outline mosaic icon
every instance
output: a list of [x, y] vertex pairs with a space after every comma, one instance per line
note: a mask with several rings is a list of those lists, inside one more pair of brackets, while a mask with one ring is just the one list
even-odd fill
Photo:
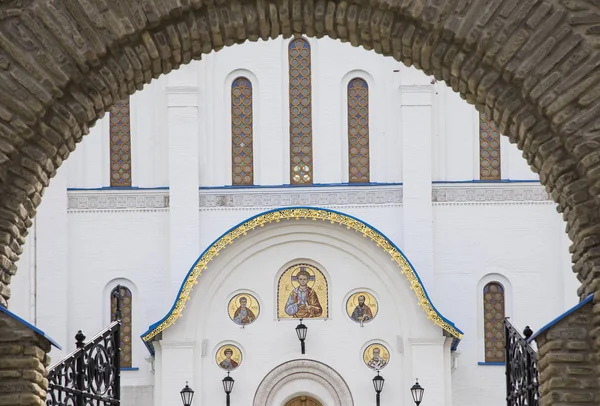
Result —
[[224, 345], [219, 348], [216, 354], [216, 362], [219, 367], [229, 372], [234, 370], [238, 368], [242, 362], [242, 354], [240, 350], [237, 346], [228, 344], [229, 345]]
[[350, 296], [346, 304], [346, 310], [349, 317], [354, 321], [362, 325], [371, 321], [375, 318], [378, 312], [378, 305], [377, 301], [373, 295], [367, 292], [357, 292]]
[[229, 302], [228, 307], [228, 312], [229, 316], [233, 322], [239, 325], [244, 326], [251, 324], [257, 319], [260, 313], [260, 305], [257, 299], [252, 295], [245, 293], [236, 294]]
[[390, 352], [383, 344], [375, 343], [368, 346], [365, 350], [363, 354], [363, 359], [366, 366], [374, 370], [378, 371], [384, 368], [388, 365], [390, 358]]
[[312, 265], [304, 264], [298, 264], [290, 267], [280, 276], [278, 287], [278, 318], [328, 318], [328, 288], [327, 281], [322, 272]]

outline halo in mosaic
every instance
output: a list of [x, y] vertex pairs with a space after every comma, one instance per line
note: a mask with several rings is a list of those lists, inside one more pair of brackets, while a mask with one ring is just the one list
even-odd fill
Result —
[[313, 184], [312, 134], [311, 69], [311, 54], [309, 42], [302, 37], [291, 41], [288, 48], [289, 67], [290, 126], [290, 184]]
[[500, 132], [496, 124], [493, 120], [487, 120], [486, 115], [483, 113], [480, 114], [480, 131], [479, 135], [480, 145], [480, 180], [501, 180], [501, 173], [500, 140]]
[[238, 77], [233, 81], [231, 89], [232, 134], [232, 185], [253, 185], [253, 93], [251, 81], [244, 77]]
[[367, 82], [364, 79], [356, 78], [349, 81], [347, 94], [348, 100], [348, 146], [349, 180], [350, 183], [362, 183], [369, 182], [370, 178], [369, 169], [369, 91]]
[[127, 187], [132, 185], [131, 170], [131, 139], [130, 116], [130, 103], [128, 99], [117, 103], [110, 111], [110, 148], [111, 154], [110, 163], [110, 185], [113, 187]]
[[[130, 290], [124, 286], [120, 286], [121, 304], [121, 322], [122, 322], [120, 334], [120, 358], [121, 356], [120, 365], [123, 368], [132, 367], [132, 294]], [[117, 321], [117, 301], [116, 294], [117, 286], [111, 292], [111, 321]]]
[[505, 307], [505, 296], [503, 286], [497, 282], [491, 282], [486, 285], [483, 290], [484, 320], [484, 334], [485, 356], [485, 362], [505, 362], [505, 338], [504, 329]]

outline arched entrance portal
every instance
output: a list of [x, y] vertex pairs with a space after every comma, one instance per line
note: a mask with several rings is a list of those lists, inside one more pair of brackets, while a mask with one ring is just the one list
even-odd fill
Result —
[[286, 403], [285, 406], [321, 406], [323, 405], [316, 400], [312, 398], [305, 396], [301, 396], [293, 399]]
[[[267, 374], [257, 389], [254, 400], [253, 406], [320, 406], [324, 404], [328, 406], [355, 406], [350, 389], [344, 379], [332, 368], [318, 361], [302, 359], [300, 360], [293, 360], [280, 365]], [[323, 401], [319, 402], [307, 396], [297, 396], [298, 393], [306, 392], [307, 386], [310, 386], [310, 392]]]

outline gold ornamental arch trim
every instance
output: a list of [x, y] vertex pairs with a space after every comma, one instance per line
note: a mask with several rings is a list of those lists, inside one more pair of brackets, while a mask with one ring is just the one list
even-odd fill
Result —
[[172, 308], [164, 318], [149, 327], [148, 331], [141, 336], [144, 342], [148, 342], [176, 322], [182, 315], [187, 301], [191, 299], [191, 294], [201, 275], [208, 267], [209, 263], [238, 238], [242, 237], [257, 228], [264, 227], [266, 224], [305, 219], [316, 221], [318, 220], [344, 226], [349, 230], [353, 230], [372, 240], [379, 247], [389, 255], [391, 260], [395, 262], [409, 282], [411, 290], [415, 293], [418, 304], [426, 314], [428, 319], [455, 338], [460, 340], [464, 334], [453, 323], [441, 315], [432, 303], [418, 275], [408, 260], [397, 246], [393, 243], [382, 233], [368, 224], [352, 216], [332, 210], [318, 208], [296, 207], [272, 210], [252, 217], [227, 231], [205, 250], [189, 271]]

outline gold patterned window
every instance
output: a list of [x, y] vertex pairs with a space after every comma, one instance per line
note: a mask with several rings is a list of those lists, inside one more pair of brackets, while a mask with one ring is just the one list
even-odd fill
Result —
[[480, 113], [480, 131], [479, 135], [480, 145], [480, 180], [501, 180], [501, 173], [500, 140], [500, 133], [495, 121], [487, 119], [485, 113]]
[[311, 54], [309, 42], [302, 38], [291, 40], [288, 51], [289, 67], [290, 126], [290, 183], [295, 185], [312, 184], [313, 180], [312, 135], [311, 70]]
[[231, 89], [232, 129], [232, 185], [253, 185], [253, 94], [251, 81], [244, 77], [238, 77], [233, 81]]
[[492, 282], [485, 285], [483, 293], [484, 317], [484, 328], [485, 362], [505, 362], [505, 336], [504, 329], [505, 307], [505, 295], [503, 286], [497, 282]]
[[[114, 321], [120, 318], [122, 323], [120, 334], [120, 364], [121, 368], [132, 368], [132, 295], [130, 290], [126, 287], [118, 285], [111, 292], [111, 321]], [[117, 309], [118, 299], [117, 297], [120, 293], [120, 304], [119, 309]]]
[[128, 99], [117, 103], [110, 111], [110, 187], [128, 187], [132, 186], [131, 169], [131, 139], [130, 116], [130, 103]]
[[348, 150], [349, 172], [349, 182], [354, 183], [360, 183], [369, 182], [370, 178], [369, 161], [369, 92], [367, 83], [364, 79], [356, 78], [349, 82], [347, 94], [348, 100]]

